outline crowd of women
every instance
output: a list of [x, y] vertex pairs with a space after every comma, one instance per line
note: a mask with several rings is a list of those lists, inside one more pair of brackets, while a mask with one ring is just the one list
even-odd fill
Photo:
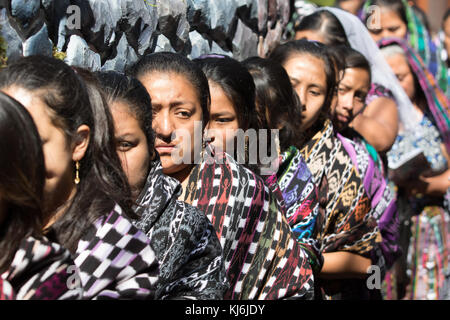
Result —
[[[295, 22], [292, 39], [277, 46], [265, 57], [252, 57], [242, 61], [214, 53], [191, 60], [177, 53], [160, 52], [146, 55], [124, 72], [95, 72], [67, 65], [64, 61], [42, 56], [23, 57], [0, 70], [0, 252], [0, 299], [273, 299], [450, 299], [450, 221], [447, 197], [450, 193], [450, 132], [447, 61], [445, 36], [441, 46], [432, 41], [420, 17], [405, 0], [376, 0], [365, 3], [358, 16], [336, 8], [320, 8]], [[380, 25], [367, 27], [373, 13], [372, 4], [381, 8]]]

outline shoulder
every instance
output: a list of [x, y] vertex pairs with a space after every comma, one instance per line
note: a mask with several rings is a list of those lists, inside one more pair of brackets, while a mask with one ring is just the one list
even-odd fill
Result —
[[21, 283], [20, 287], [13, 287], [17, 299], [57, 299], [63, 296], [67, 299], [79, 299], [77, 291], [71, 293], [67, 286], [67, 282], [70, 277], [71, 268], [75, 269], [74, 264], [69, 252], [57, 243], [51, 242], [45, 237], [39, 239], [32, 237], [28, 237], [22, 241], [21, 245], [16, 253], [10, 268], [2, 277], [14, 284], [14, 279], [21, 279]]

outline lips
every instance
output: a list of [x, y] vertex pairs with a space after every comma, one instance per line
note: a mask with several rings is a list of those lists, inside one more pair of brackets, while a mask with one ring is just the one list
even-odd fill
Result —
[[176, 147], [176, 145], [156, 145], [155, 148], [158, 152], [160, 154], [169, 154], [173, 152], [173, 151]]
[[335, 116], [337, 117], [338, 121], [342, 122], [347, 123], [350, 121], [350, 117], [345, 116], [337, 114], [339, 115]]

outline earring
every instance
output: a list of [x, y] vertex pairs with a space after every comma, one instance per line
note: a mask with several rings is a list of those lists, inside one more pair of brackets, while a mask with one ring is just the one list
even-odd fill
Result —
[[76, 174], [74, 181], [77, 186], [80, 182], [79, 173], [80, 164], [79, 161], [76, 161], [76, 171], [75, 176]]

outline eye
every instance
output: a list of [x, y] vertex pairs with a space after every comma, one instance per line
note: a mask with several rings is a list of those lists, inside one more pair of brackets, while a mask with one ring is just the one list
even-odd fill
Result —
[[309, 93], [312, 95], [318, 97], [316, 96], [320, 96], [321, 93], [319, 91], [315, 90], [309, 90]]
[[377, 35], [381, 34], [382, 30], [383, 29], [369, 29], [369, 31], [373, 34]]
[[183, 119], [189, 119], [191, 117], [192, 113], [188, 111], [180, 110], [182, 111], [177, 111], [175, 114], [179, 117]]
[[235, 119], [233, 118], [228, 118], [230, 117], [226, 118], [222, 117], [223, 118], [219, 118], [215, 119], [215, 121], [223, 124], [231, 122]]
[[388, 28], [388, 31], [392, 33], [396, 32], [399, 28], [400, 27], [391, 27], [393, 28]]
[[135, 145], [134, 143], [127, 141], [118, 141], [117, 144], [117, 150], [121, 152], [126, 152], [133, 148]]

